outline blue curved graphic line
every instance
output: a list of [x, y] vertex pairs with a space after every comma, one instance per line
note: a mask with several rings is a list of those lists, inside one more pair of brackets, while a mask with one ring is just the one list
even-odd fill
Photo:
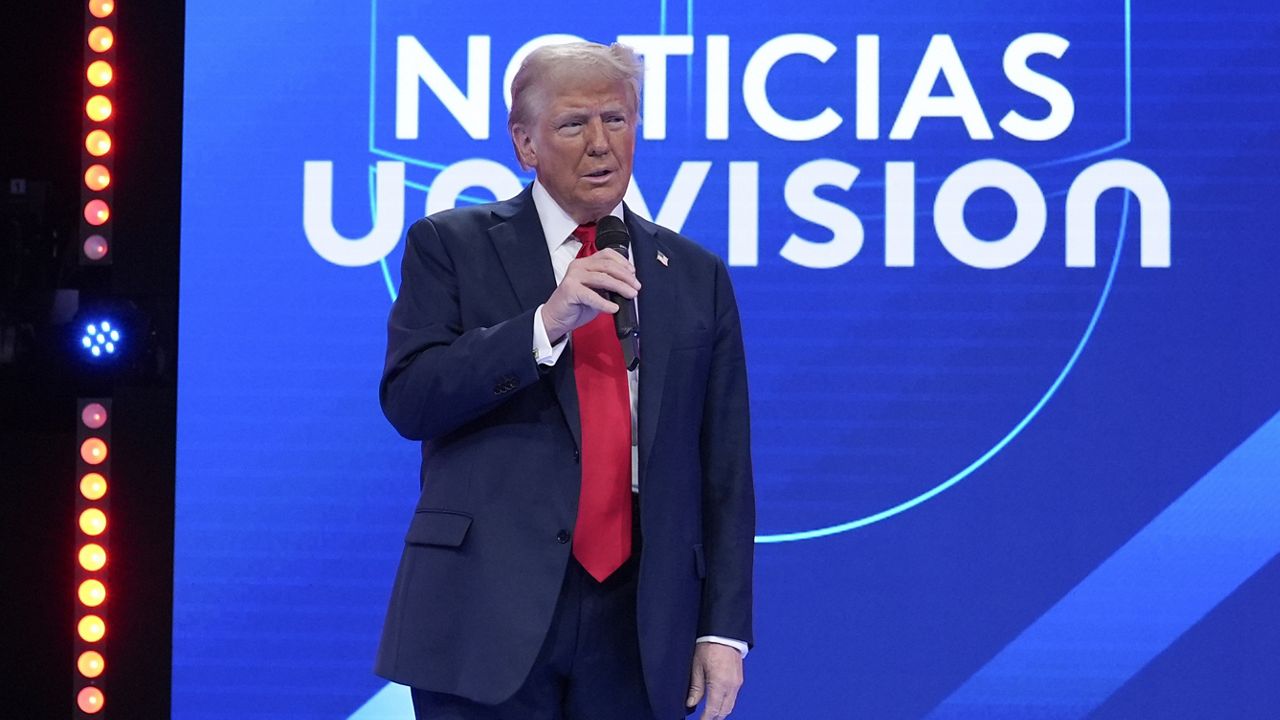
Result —
[[[1111, 266], [1097, 305], [1082, 337], [1063, 369], [1043, 396], [1017, 425], [989, 450], [960, 472], [928, 491], [897, 505], [871, 515], [841, 524], [805, 531], [759, 535], [754, 540], [760, 544], [798, 541], [834, 535], [870, 525], [902, 513], [935, 497], [967, 477], [996, 455], [1026, 427], [1049, 401], [1071, 371], [1089, 341], [1108, 299], [1118, 266], [1127, 228], [1131, 194], [1126, 191], [1123, 200], [1120, 228]], [[1129, 144], [1132, 139], [1132, 85], [1131, 0], [1124, 0], [1125, 133], [1122, 139], [1106, 146], [1065, 157], [1026, 166], [1029, 170], [1076, 162], [1107, 154]], [[374, 143], [376, 92], [374, 80], [376, 76], [376, 40], [377, 0], [371, 0], [371, 49], [369, 151], [373, 154], [430, 169], [443, 170], [447, 165], [418, 159], [377, 148]], [[379, 261], [380, 270], [392, 301], [398, 297], [385, 257]], [[371, 216], [376, 216], [375, 169], [371, 166], [369, 180]], [[659, 33], [666, 34], [667, 0], [660, 0]], [[694, 0], [686, 0], [686, 29], [692, 35]], [[942, 182], [946, 177], [916, 178], [918, 184]], [[429, 191], [430, 186], [407, 182], [407, 186]], [[865, 187], [884, 186], [884, 180], [865, 183]], [[485, 202], [475, 197], [459, 196], [469, 202]]]
[[1052, 398], [1070, 373], [1087, 345], [1100, 318], [1110, 294], [1119, 264], [1127, 228], [1131, 194], [1125, 190], [1118, 237], [1110, 269], [1098, 302], [1082, 337], [1062, 370], [1043, 396], [1017, 425], [996, 444], [968, 466], [944, 482], [931, 489], [904, 502], [874, 514], [844, 523], [806, 531], [761, 535], [756, 536], [755, 541], [760, 544], [790, 542], [830, 536], [873, 524], [909, 510], [935, 497], [965, 479], [991, 459], [1023, 431]]
[[448, 164], [437, 163], [419, 159], [404, 155], [384, 150], [371, 146], [368, 151], [373, 154], [385, 157], [389, 159], [401, 161], [409, 164], [440, 171], [447, 168]]
[[392, 302], [396, 302], [396, 297], [400, 294], [396, 292], [396, 283], [392, 282], [392, 273], [388, 267], [387, 269], [387, 258], [383, 258], [377, 262], [383, 269], [383, 282], [387, 283], [387, 292], [389, 292], [392, 297]]

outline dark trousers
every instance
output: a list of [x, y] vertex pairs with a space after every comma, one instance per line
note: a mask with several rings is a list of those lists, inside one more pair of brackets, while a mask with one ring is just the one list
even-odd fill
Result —
[[597, 582], [571, 557], [547, 636], [526, 681], [510, 699], [497, 705], [485, 705], [452, 695], [412, 689], [415, 716], [419, 720], [654, 720], [643, 681], [636, 622], [636, 588], [641, 547], [637, 506], [633, 499], [633, 551], [631, 557], [603, 583]]

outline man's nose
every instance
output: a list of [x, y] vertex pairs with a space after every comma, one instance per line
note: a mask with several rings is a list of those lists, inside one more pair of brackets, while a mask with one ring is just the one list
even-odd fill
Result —
[[594, 156], [600, 156], [609, 153], [609, 146], [607, 140], [606, 130], [603, 120], [597, 116], [588, 121], [585, 133], [586, 134], [587, 148], [588, 153]]

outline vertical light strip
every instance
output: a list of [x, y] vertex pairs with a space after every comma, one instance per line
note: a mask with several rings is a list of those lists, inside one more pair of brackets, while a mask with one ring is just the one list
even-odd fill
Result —
[[77, 442], [75, 524], [76, 537], [74, 619], [73, 718], [103, 718], [106, 704], [105, 682], [108, 656], [106, 649], [110, 629], [108, 611], [110, 595], [109, 575], [111, 519], [109, 508], [114, 479], [111, 470], [111, 452], [112, 402], [105, 398], [83, 398], [77, 401]]
[[80, 109], [82, 123], [81, 148], [82, 165], [81, 208], [79, 223], [80, 261], [82, 265], [110, 264], [112, 260], [114, 193], [114, 159], [118, 153], [115, 131], [115, 119], [118, 113], [116, 88], [118, 83], [116, 61], [117, 49], [115, 0], [85, 0], [85, 26], [83, 39], [82, 102]]

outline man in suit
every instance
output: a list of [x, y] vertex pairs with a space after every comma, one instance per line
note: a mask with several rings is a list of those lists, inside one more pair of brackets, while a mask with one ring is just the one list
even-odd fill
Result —
[[[404, 437], [422, 441], [421, 496], [410, 524], [377, 659], [377, 673], [411, 687], [418, 718], [675, 720], [705, 700], [704, 718], [724, 718], [732, 709], [743, 677], [743, 659], [751, 642], [751, 586], [754, 520], [745, 360], [737, 307], [724, 263], [696, 243], [633, 215], [621, 201], [630, 181], [638, 118], [641, 64], [625, 46], [575, 43], [536, 49], [515, 76], [509, 130], [521, 165], [536, 172], [536, 181], [511, 200], [442, 212], [414, 223], [406, 237], [400, 293], [390, 313], [387, 358], [379, 393], [385, 415]], [[628, 371], [612, 320], [619, 306], [601, 293], [635, 300], [643, 328], [639, 367]], [[623, 220], [630, 236], [630, 257], [595, 247], [595, 222], [610, 214]]]

